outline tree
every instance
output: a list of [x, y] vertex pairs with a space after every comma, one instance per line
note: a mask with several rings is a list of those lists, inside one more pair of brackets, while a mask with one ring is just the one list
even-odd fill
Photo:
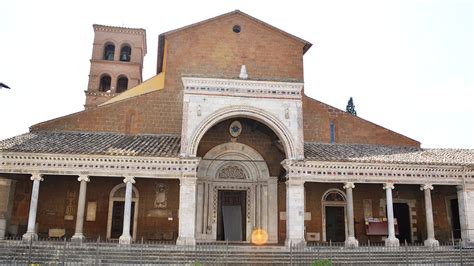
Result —
[[346, 107], [346, 112], [347, 112], [355, 116], [357, 116], [357, 113], [355, 109], [355, 105], [354, 105], [352, 97], [351, 96]]

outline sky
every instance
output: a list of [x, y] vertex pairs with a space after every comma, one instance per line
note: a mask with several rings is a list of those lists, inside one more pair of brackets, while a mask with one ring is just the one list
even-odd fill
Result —
[[12, 90], [0, 89], [0, 140], [27, 132], [30, 125], [83, 110], [90, 66], [93, 38], [92, 24], [146, 28], [148, 53], [145, 57], [143, 75], [144, 81], [156, 74], [157, 45], [159, 34], [237, 9], [312, 43], [313, 47], [304, 55], [305, 93], [316, 99], [344, 111], [349, 97], [353, 97], [358, 116], [379, 125], [421, 142], [424, 148], [474, 148], [474, 19], [474, 1], [447, 0], [443, 1], [412, 0], [390, 1], [344, 1], [340, 0], [322, 1], [264, 1], [236, 0], [202, 1], [126, 1], [118, 0], [88, 1], [15, 0], [0, 2], [0, 50], [0, 81], [10, 86]]

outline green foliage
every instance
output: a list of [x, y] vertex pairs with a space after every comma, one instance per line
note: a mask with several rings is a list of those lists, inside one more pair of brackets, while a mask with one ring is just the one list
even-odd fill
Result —
[[352, 97], [351, 96], [346, 107], [346, 112], [351, 114], [355, 116], [357, 116], [357, 113], [355, 109], [355, 105], [354, 105]]
[[311, 265], [314, 266], [331, 266], [333, 265], [331, 260], [327, 259], [321, 259], [323, 260], [318, 260], [312, 263]]

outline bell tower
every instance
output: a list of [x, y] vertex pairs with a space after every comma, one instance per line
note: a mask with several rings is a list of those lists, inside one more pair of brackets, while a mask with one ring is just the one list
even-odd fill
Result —
[[87, 109], [96, 107], [130, 88], [134, 87], [142, 82], [142, 78], [143, 60], [146, 53], [146, 33], [144, 29], [140, 29], [108, 26], [93, 24], [94, 34], [95, 32], [92, 54], [88, 86], [85, 92], [86, 96], [85, 108]]

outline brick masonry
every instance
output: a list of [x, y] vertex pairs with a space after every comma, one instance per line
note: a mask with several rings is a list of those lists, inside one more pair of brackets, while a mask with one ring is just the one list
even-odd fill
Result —
[[[288, 36], [239, 13], [230, 13], [229, 15], [195, 26], [165, 34], [167, 46], [165, 73], [166, 71], [165, 87], [162, 91], [158, 91], [128, 99], [112, 104], [80, 112], [34, 125], [31, 130], [47, 130], [92, 131], [158, 134], [162, 133], [181, 134], [183, 86], [181, 76], [194, 76], [228, 78], [237, 78], [242, 64], [246, 64], [250, 79], [278, 81], [303, 81], [303, 44]], [[305, 96], [303, 102], [305, 141], [330, 142], [329, 123], [334, 120], [336, 129], [336, 142], [347, 143], [365, 143], [404, 146], [420, 146], [418, 142], [360, 118], [349, 115], [342, 111]], [[234, 25], [241, 25], [241, 33], [234, 33], [232, 29]], [[97, 87], [92, 78], [88, 89]]]

